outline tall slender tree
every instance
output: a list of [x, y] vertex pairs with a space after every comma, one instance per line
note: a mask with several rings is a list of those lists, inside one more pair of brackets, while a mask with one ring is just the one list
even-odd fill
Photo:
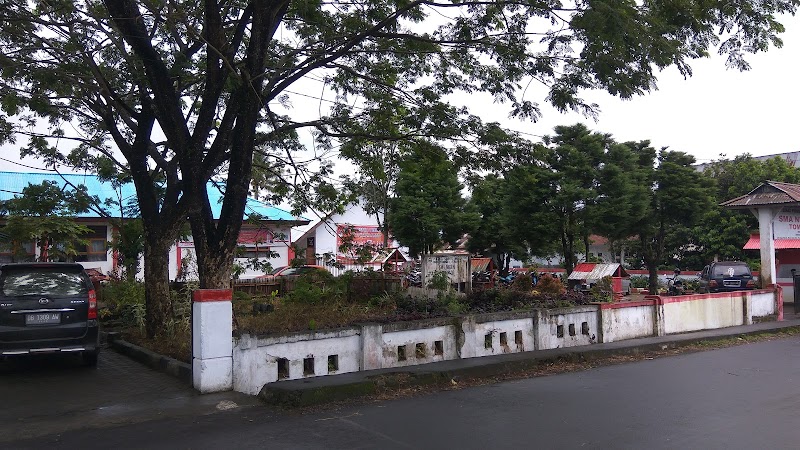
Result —
[[443, 149], [427, 143], [419, 143], [412, 153], [401, 162], [396, 188], [396, 197], [392, 200], [389, 212], [389, 224], [394, 235], [401, 244], [407, 246], [412, 256], [432, 253], [446, 243], [455, 243], [469, 227], [466, 223], [465, 201], [461, 193], [463, 186], [459, 181], [456, 168]]

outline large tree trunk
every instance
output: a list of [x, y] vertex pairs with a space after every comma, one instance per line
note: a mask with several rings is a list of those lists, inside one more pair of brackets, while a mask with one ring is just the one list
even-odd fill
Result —
[[205, 289], [229, 289], [231, 284], [231, 274], [234, 257], [234, 249], [217, 249], [214, 251], [209, 251], [208, 246], [196, 243], [198, 273], [200, 280], [200, 288]]
[[146, 305], [146, 330], [147, 336], [152, 338], [165, 329], [165, 325], [172, 315], [172, 307], [169, 284], [169, 249], [173, 241], [154, 238], [150, 238], [146, 235], [145, 239], [144, 252], [145, 295]]

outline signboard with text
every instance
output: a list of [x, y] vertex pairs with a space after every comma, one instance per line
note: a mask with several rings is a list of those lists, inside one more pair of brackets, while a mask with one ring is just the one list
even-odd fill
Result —
[[800, 209], [796, 208], [784, 208], [775, 218], [773, 221], [773, 231], [775, 239], [800, 239]]
[[379, 226], [372, 225], [363, 225], [337, 224], [337, 262], [345, 264], [355, 264], [358, 257], [364, 258], [364, 253], [369, 253], [371, 257], [376, 252], [383, 247], [383, 234]]
[[435, 272], [447, 272], [451, 284], [455, 284], [459, 285], [463, 284], [470, 285], [471, 281], [470, 259], [469, 254], [435, 254], [423, 256], [422, 264], [423, 286], [427, 286], [432, 277]]

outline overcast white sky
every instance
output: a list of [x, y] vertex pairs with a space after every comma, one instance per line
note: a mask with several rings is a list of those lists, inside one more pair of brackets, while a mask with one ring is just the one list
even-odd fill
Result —
[[[600, 105], [601, 113], [597, 123], [576, 114], [560, 114], [551, 108], [544, 108], [544, 117], [538, 123], [527, 125], [509, 122], [507, 127], [539, 135], [553, 134], [552, 127], [583, 122], [592, 130], [613, 134], [618, 141], [650, 139], [656, 148], [664, 146], [694, 155], [699, 163], [719, 158], [720, 153], [732, 157], [745, 153], [759, 156], [800, 150], [798, 110], [800, 99], [800, 27], [796, 18], [789, 17], [782, 21], [788, 29], [783, 35], [784, 47], [746, 57], [752, 67], [750, 71], [726, 70], [724, 58], [717, 55], [693, 62], [693, 76], [685, 80], [674, 67], [663, 72], [658, 77], [658, 91], [626, 101], [598, 92], [585, 95], [587, 99]], [[500, 114], [494, 119], [502, 123], [505, 116]]]
[[[753, 69], [743, 73], [725, 68], [724, 58], [717, 56], [693, 62], [694, 76], [685, 80], [674, 68], [659, 74], [658, 91], [625, 102], [601, 92], [585, 93], [587, 99], [600, 105], [601, 111], [598, 123], [576, 114], [561, 114], [546, 105], [543, 100], [544, 93], [527, 97], [542, 104], [544, 116], [537, 124], [523, 123], [507, 119], [505, 104], [492, 107], [480, 99], [476, 103], [477, 113], [486, 121], [498, 121], [507, 128], [536, 135], [552, 134], [553, 126], [583, 122], [593, 130], [611, 134], [619, 141], [650, 139], [655, 147], [665, 146], [692, 154], [701, 162], [717, 159], [721, 153], [729, 158], [746, 152], [758, 156], [800, 150], [797, 107], [800, 103], [800, 84], [797, 80], [800, 67], [800, 28], [796, 18], [788, 17], [781, 21], [788, 27], [783, 35], [784, 47], [748, 57]], [[21, 161], [17, 149], [12, 146], [3, 146], [0, 151], [0, 171], [31, 171], [16, 162], [39, 168], [40, 162], [29, 159]], [[304, 103], [301, 98], [296, 103]]]

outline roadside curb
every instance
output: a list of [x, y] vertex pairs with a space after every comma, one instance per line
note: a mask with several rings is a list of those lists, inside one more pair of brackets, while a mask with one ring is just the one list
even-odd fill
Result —
[[192, 384], [192, 370], [191, 365], [163, 355], [158, 354], [152, 351], [123, 340], [117, 332], [101, 332], [101, 339], [105, 339], [109, 347], [118, 353], [122, 354], [155, 370], [175, 377], [188, 384]]
[[[746, 336], [782, 334], [789, 331], [800, 332], [800, 324], [706, 336], [672, 336], [667, 340], [637, 344], [627, 341], [607, 344], [612, 347], [601, 348], [602, 344], [596, 346], [554, 349], [493, 356], [473, 359], [482, 361], [458, 360], [401, 368], [383, 369], [324, 377], [284, 381], [266, 384], [259, 394], [260, 400], [270, 405], [286, 407], [301, 407], [359, 398], [378, 393], [408, 388], [427, 386], [449, 386], [465, 379], [484, 379], [508, 375], [559, 362], [587, 362], [615, 356], [633, 355], [681, 348], [705, 342], [724, 341]], [[454, 365], [462, 365], [462, 367], [449, 367]]]

